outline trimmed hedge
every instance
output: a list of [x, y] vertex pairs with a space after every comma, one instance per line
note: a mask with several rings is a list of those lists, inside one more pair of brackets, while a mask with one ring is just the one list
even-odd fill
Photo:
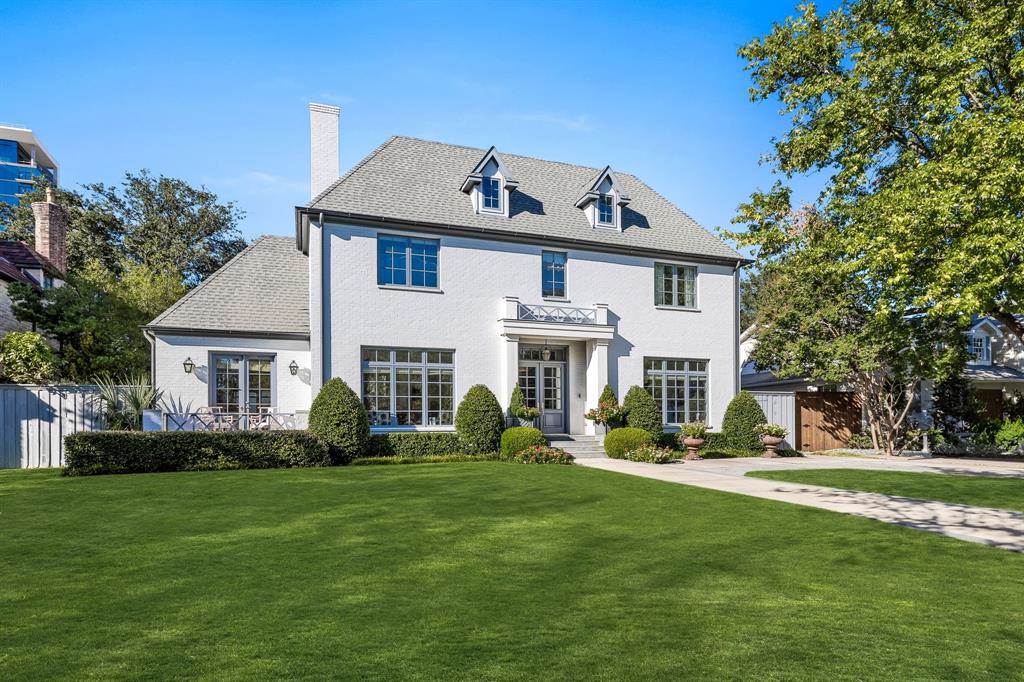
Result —
[[543, 445], [535, 445], [510, 455], [502, 454], [502, 459], [509, 462], [527, 464], [549, 464], [570, 465], [574, 463], [574, 457], [562, 449]]
[[[758, 457], [763, 456], [764, 452], [741, 449], [719, 448], [715, 449], [699, 450], [700, 459], [720, 459], [735, 458]], [[777, 454], [782, 457], [801, 457], [800, 452], [792, 449], [778, 449]]]
[[301, 467], [322, 467], [331, 465], [330, 449], [322, 439], [306, 431], [238, 432], [162, 432], [98, 431], [73, 434], [65, 438], [65, 475], [86, 475], [180, 471]]
[[469, 454], [476, 454], [494, 452], [499, 449], [501, 436], [505, 426], [505, 417], [503, 411], [493, 393], [484, 384], [477, 384], [470, 388], [457, 408], [455, 424], [462, 451]]
[[460, 454], [450, 454], [435, 456], [417, 456], [413, 457], [403, 456], [389, 456], [361, 457], [353, 459], [350, 464], [354, 466], [387, 465], [416, 464], [449, 463], [494, 461], [499, 458], [493, 454], [478, 454], [474, 455]]
[[764, 446], [756, 430], [758, 426], [767, 422], [767, 418], [759, 404], [752, 394], [746, 391], [741, 391], [729, 402], [723, 419], [721, 431], [724, 435], [728, 448], [745, 450], [764, 451]]
[[453, 432], [392, 432], [372, 435], [369, 440], [369, 445], [361, 457], [392, 457], [415, 458], [440, 457], [461, 453], [458, 435]]
[[333, 463], [343, 464], [365, 452], [369, 444], [370, 435], [368, 415], [362, 403], [352, 389], [340, 378], [331, 378], [321, 389], [311, 406], [309, 416], [309, 431], [322, 438], [329, 445]]
[[624, 459], [627, 452], [641, 446], [651, 444], [654, 440], [649, 432], [642, 429], [630, 427], [624, 427], [609, 432], [604, 439], [604, 449], [609, 458]]
[[503, 456], [508, 457], [520, 452], [532, 446], [547, 446], [547, 440], [543, 433], [538, 429], [531, 427], [513, 427], [505, 430], [501, 436], [501, 446], [500, 451]]
[[623, 407], [627, 410], [626, 421], [628, 427], [642, 429], [648, 432], [655, 440], [660, 439], [663, 432], [662, 414], [660, 409], [650, 393], [640, 386], [634, 385], [628, 390], [623, 402]]
[[724, 434], [720, 432], [714, 432], [706, 434], [705, 442], [701, 449], [702, 450], [717, 450], [726, 449], [729, 447], [728, 440]]

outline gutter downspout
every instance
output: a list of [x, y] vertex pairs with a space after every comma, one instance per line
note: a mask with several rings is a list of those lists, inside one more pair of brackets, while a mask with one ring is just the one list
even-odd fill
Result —
[[156, 356], [155, 335], [150, 330], [143, 328], [142, 330], [144, 338], [146, 339], [150, 347], [150, 378], [151, 384], [155, 386], [156, 368]]
[[[318, 224], [320, 243], [320, 252], [319, 256], [320, 262], [320, 281], [318, 285], [320, 288], [320, 335], [321, 357], [321, 389], [328, 380], [328, 373], [325, 360], [326, 356], [326, 343], [327, 333], [326, 326], [324, 274], [325, 248], [326, 241], [325, 237], [324, 214], [321, 210], [319, 214]], [[312, 396], [313, 400], [317, 396]]]
[[741, 390], [740, 344], [740, 296], [741, 292], [740, 285], [740, 271], [743, 266], [743, 260], [738, 260], [734, 269], [734, 363], [735, 370], [734, 375], [734, 396]]

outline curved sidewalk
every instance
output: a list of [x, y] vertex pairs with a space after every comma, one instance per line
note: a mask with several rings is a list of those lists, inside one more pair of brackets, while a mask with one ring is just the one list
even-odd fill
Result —
[[785, 502], [854, 515], [1024, 553], [1024, 513], [943, 502], [746, 477], [746, 471], [821, 468], [864, 468], [935, 473], [953, 472], [973, 475], [1024, 476], [1024, 472], [1015, 470], [1011, 473], [1003, 467], [993, 467], [994, 471], [972, 462], [970, 466], [957, 465], [942, 466], [930, 460], [915, 462], [874, 462], [852, 458], [808, 457], [795, 460], [753, 458], [747, 461], [729, 460], [712, 460], [658, 465], [603, 458], [577, 460], [579, 465], [676, 483]]

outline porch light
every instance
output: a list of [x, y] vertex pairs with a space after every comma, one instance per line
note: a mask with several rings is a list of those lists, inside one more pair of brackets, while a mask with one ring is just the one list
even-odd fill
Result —
[[291, 376], [296, 376], [298, 372], [299, 368], [298, 363], [294, 360], [288, 365]]
[[545, 345], [542, 350], [541, 354], [542, 360], [547, 361], [551, 360], [551, 351], [549, 347]]
[[195, 368], [195, 364], [189, 356], [183, 363], [184, 372], [187, 374], [191, 374]]

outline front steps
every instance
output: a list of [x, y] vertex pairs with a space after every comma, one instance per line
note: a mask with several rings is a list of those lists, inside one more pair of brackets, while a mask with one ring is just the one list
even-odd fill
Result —
[[595, 436], [589, 435], [550, 434], [548, 438], [550, 445], [564, 450], [577, 459], [606, 458], [603, 443], [598, 441]]

